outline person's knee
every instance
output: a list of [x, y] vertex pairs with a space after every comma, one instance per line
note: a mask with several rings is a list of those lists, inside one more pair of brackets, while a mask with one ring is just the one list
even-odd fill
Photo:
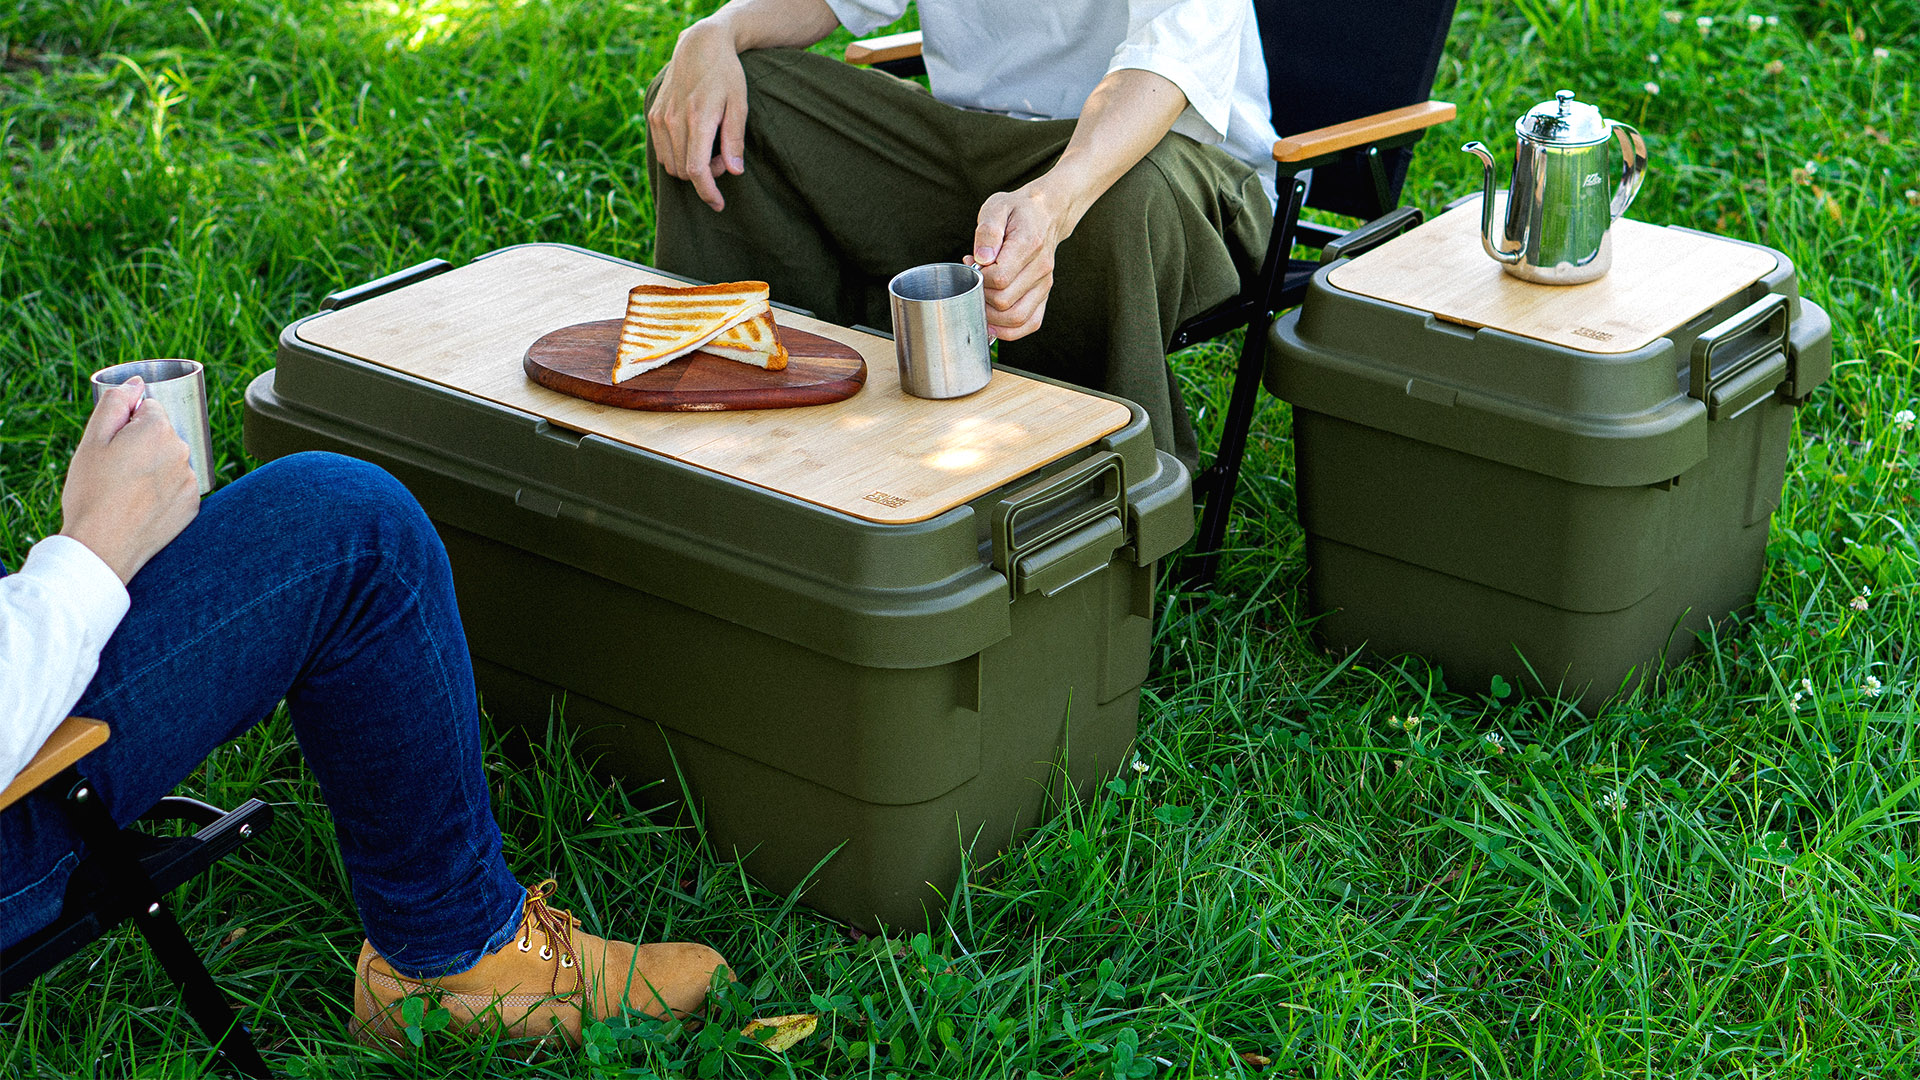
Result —
[[275, 520], [283, 530], [301, 532], [317, 544], [343, 544], [355, 547], [376, 547], [394, 553], [438, 548], [438, 539], [427, 516], [413, 495], [387, 471], [371, 463], [328, 452], [306, 452], [279, 459], [248, 474], [249, 492], [263, 516]]

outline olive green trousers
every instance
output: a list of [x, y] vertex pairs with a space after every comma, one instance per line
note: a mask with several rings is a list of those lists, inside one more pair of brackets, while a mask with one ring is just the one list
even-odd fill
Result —
[[[1050, 169], [1072, 135], [1075, 120], [1031, 121], [945, 106], [917, 84], [803, 51], [782, 49], [743, 53], [749, 96], [744, 175], [719, 178], [726, 209], [717, 213], [700, 201], [691, 183], [667, 176], [648, 150], [656, 209], [655, 266], [706, 281], [765, 279], [774, 298], [843, 325], [891, 326], [886, 283], [901, 270], [930, 262], [957, 261], [970, 251], [979, 205], [994, 192], [1014, 190]], [[1127, 397], [1147, 411], [1157, 445], [1195, 468], [1198, 446], [1165, 352], [1176, 326], [1233, 298], [1263, 255], [1273, 216], [1257, 173], [1220, 150], [1171, 133], [1102, 196], [1056, 253], [1055, 281], [1040, 329], [1022, 339], [997, 343], [999, 363]]]

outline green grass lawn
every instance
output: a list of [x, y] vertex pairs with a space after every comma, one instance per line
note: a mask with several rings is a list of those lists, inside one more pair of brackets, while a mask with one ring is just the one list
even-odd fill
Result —
[[[1768, 243], [1793, 257], [1804, 293], [1834, 315], [1835, 372], [1800, 416], [1756, 615], [1681, 668], [1589, 721], [1557, 702], [1460, 696], [1421, 664], [1324, 655], [1308, 639], [1286, 407], [1261, 403], [1232, 551], [1216, 592], [1164, 595], [1136, 767], [962, 891], [950, 931], [902, 940], [856, 936], [748, 880], [693, 833], [639, 815], [668, 795], [607, 787], [550, 738], [529, 769], [491, 762], [511, 861], [530, 881], [551, 873], [591, 928], [708, 941], [733, 959], [744, 981], [697, 1037], [646, 1024], [601, 1026], [587, 1050], [531, 1063], [431, 1036], [413, 1061], [359, 1050], [348, 1037], [351, 959], [360, 942], [322, 806], [282, 718], [217, 754], [186, 787], [223, 803], [261, 792], [283, 811], [261, 852], [178, 894], [182, 922], [226, 989], [249, 1006], [268, 1057], [290, 1075], [700, 1075], [1500, 1077], [1920, 1076], [1920, 774], [1916, 746], [1917, 441], [1920, 393], [1920, 16], [1911, 0], [1807, 0], [1733, 9], [1621, 0], [1463, 0], [1435, 91], [1461, 113], [1422, 147], [1406, 197], [1429, 211], [1478, 186], [1477, 163], [1454, 148], [1479, 137], [1511, 157], [1512, 118], [1565, 85], [1648, 135], [1654, 168], [1633, 214]], [[276, 332], [332, 291], [436, 255], [459, 263], [509, 243], [558, 240], [644, 261], [652, 248], [640, 94], [702, 2], [406, 0], [0, 0], [0, 559], [17, 566], [32, 541], [58, 528], [58, 485], [87, 411], [86, 374], [105, 363], [150, 356], [193, 356], [209, 363], [220, 474], [241, 474], [241, 388], [272, 363]], [[0, 1070], [9, 1075], [179, 1075], [199, 1069], [204, 1048], [139, 939], [120, 933], [0, 1007]], [[743, 1015], [821, 1012], [821, 1030], [783, 1058], [730, 1038]], [[1225, 344], [1178, 359], [1205, 430], [1225, 408]]]

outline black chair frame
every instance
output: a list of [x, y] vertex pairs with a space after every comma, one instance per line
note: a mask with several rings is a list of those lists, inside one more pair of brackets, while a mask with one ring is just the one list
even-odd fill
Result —
[[164, 897], [259, 835], [272, 820], [273, 807], [255, 798], [228, 812], [191, 798], [170, 795], [142, 817], [143, 822], [183, 821], [200, 827], [191, 836], [163, 837], [115, 824], [102, 799], [71, 765], [50, 782], [65, 789], [64, 804], [88, 851], [70, 880], [61, 911], [53, 923], [6, 950], [0, 961], [0, 999], [11, 998], [60, 962], [124, 922], [132, 921], [181, 993], [184, 1007], [214, 1046], [217, 1058], [246, 1077], [272, 1076], [243, 1023], [184, 934]]
[[[1397, 185], [1390, 181], [1383, 152], [1417, 144], [1426, 133], [1419, 129], [1348, 149], [1280, 165], [1276, 186], [1281, 204], [1276, 207], [1269, 244], [1257, 277], [1245, 285], [1240, 295], [1223, 307], [1180, 325], [1172, 338], [1169, 351], [1176, 351], [1244, 327], [1246, 331], [1235, 366], [1231, 393], [1218, 447], [1212, 461], [1194, 479], [1195, 497], [1204, 507], [1194, 545], [1183, 571], [1187, 584], [1203, 588], [1215, 580], [1266, 362], [1267, 326], [1275, 313], [1300, 305], [1311, 279], [1322, 265], [1360, 255], [1422, 224], [1424, 216], [1416, 207], [1397, 207]], [[1347, 232], [1300, 218], [1310, 189], [1303, 172], [1344, 162], [1354, 162], [1371, 177], [1375, 212], [1365, 224]], [[1290, 256], [1296, 245], [1320, 251], [1319, 261], [1294, 260]]]

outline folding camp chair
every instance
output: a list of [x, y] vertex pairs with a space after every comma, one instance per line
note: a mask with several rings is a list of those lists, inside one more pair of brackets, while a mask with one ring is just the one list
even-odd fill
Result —
[[[1253, 0], [1267, 66], [1274, 128], [1284, 135], [1274, 148], [1279, 198], [1267, 251], [1257, 272], [1243, 280], [1241, 294], [1221, 307], [1178, 327], [1169, 344], [1170, 352], [1247, 326], [1220, 442], [1211, 464], [1195, 478], [1195, 494], [1205, 505], [1187, 576], [1203, 586], [1214, 579], [1257, 398], [1272, 315], [1300, 304], [1313, 273], [1324, 263], [1360, 254], [1422, 223], [1418, 208], [1396, 208], [1413, 148], [1428, 128], [1455, 116], [1454, 105], [1429, 99], [1456, 0], [1355, 0], [1349, 4], [1296, 0]], [[923, 72], [918, 32], [866, 39], [848, 48], [845, 59], [903, 76]], [[1303, 206], [1362, 219], [1366, 223], [1349, 231], [1299, 220]], [[1295, 245], [1321, 250], [1318, 262], [1290, 258]]]
[[71, 717], [61, 724], [19, 776], [0, 793], [0, 811], [48, 783], [64, 793], [65, 807], [88, 851], [72, 876], [60, 912], [54, 922], [0, 955], [0, 998], [10, 998], [51, 967], [131, 918], [182, 995], [185, 1007], [228, 1064], [251, 1078], [271, 1075], [247, 1031], [193, 949], [164, 900], [167, 895], [259, 834], [272, 819], [272, 807], [254, 798], [229, 813], [186, 797], [167, 796], [141, 819], [145, 822], [184, 821], [200, 827], [191, 836], [161, 837], [133, 828], [121, 829], [76, 767], [82, 758], [109, 738], [108, 725], [95, 720]]

